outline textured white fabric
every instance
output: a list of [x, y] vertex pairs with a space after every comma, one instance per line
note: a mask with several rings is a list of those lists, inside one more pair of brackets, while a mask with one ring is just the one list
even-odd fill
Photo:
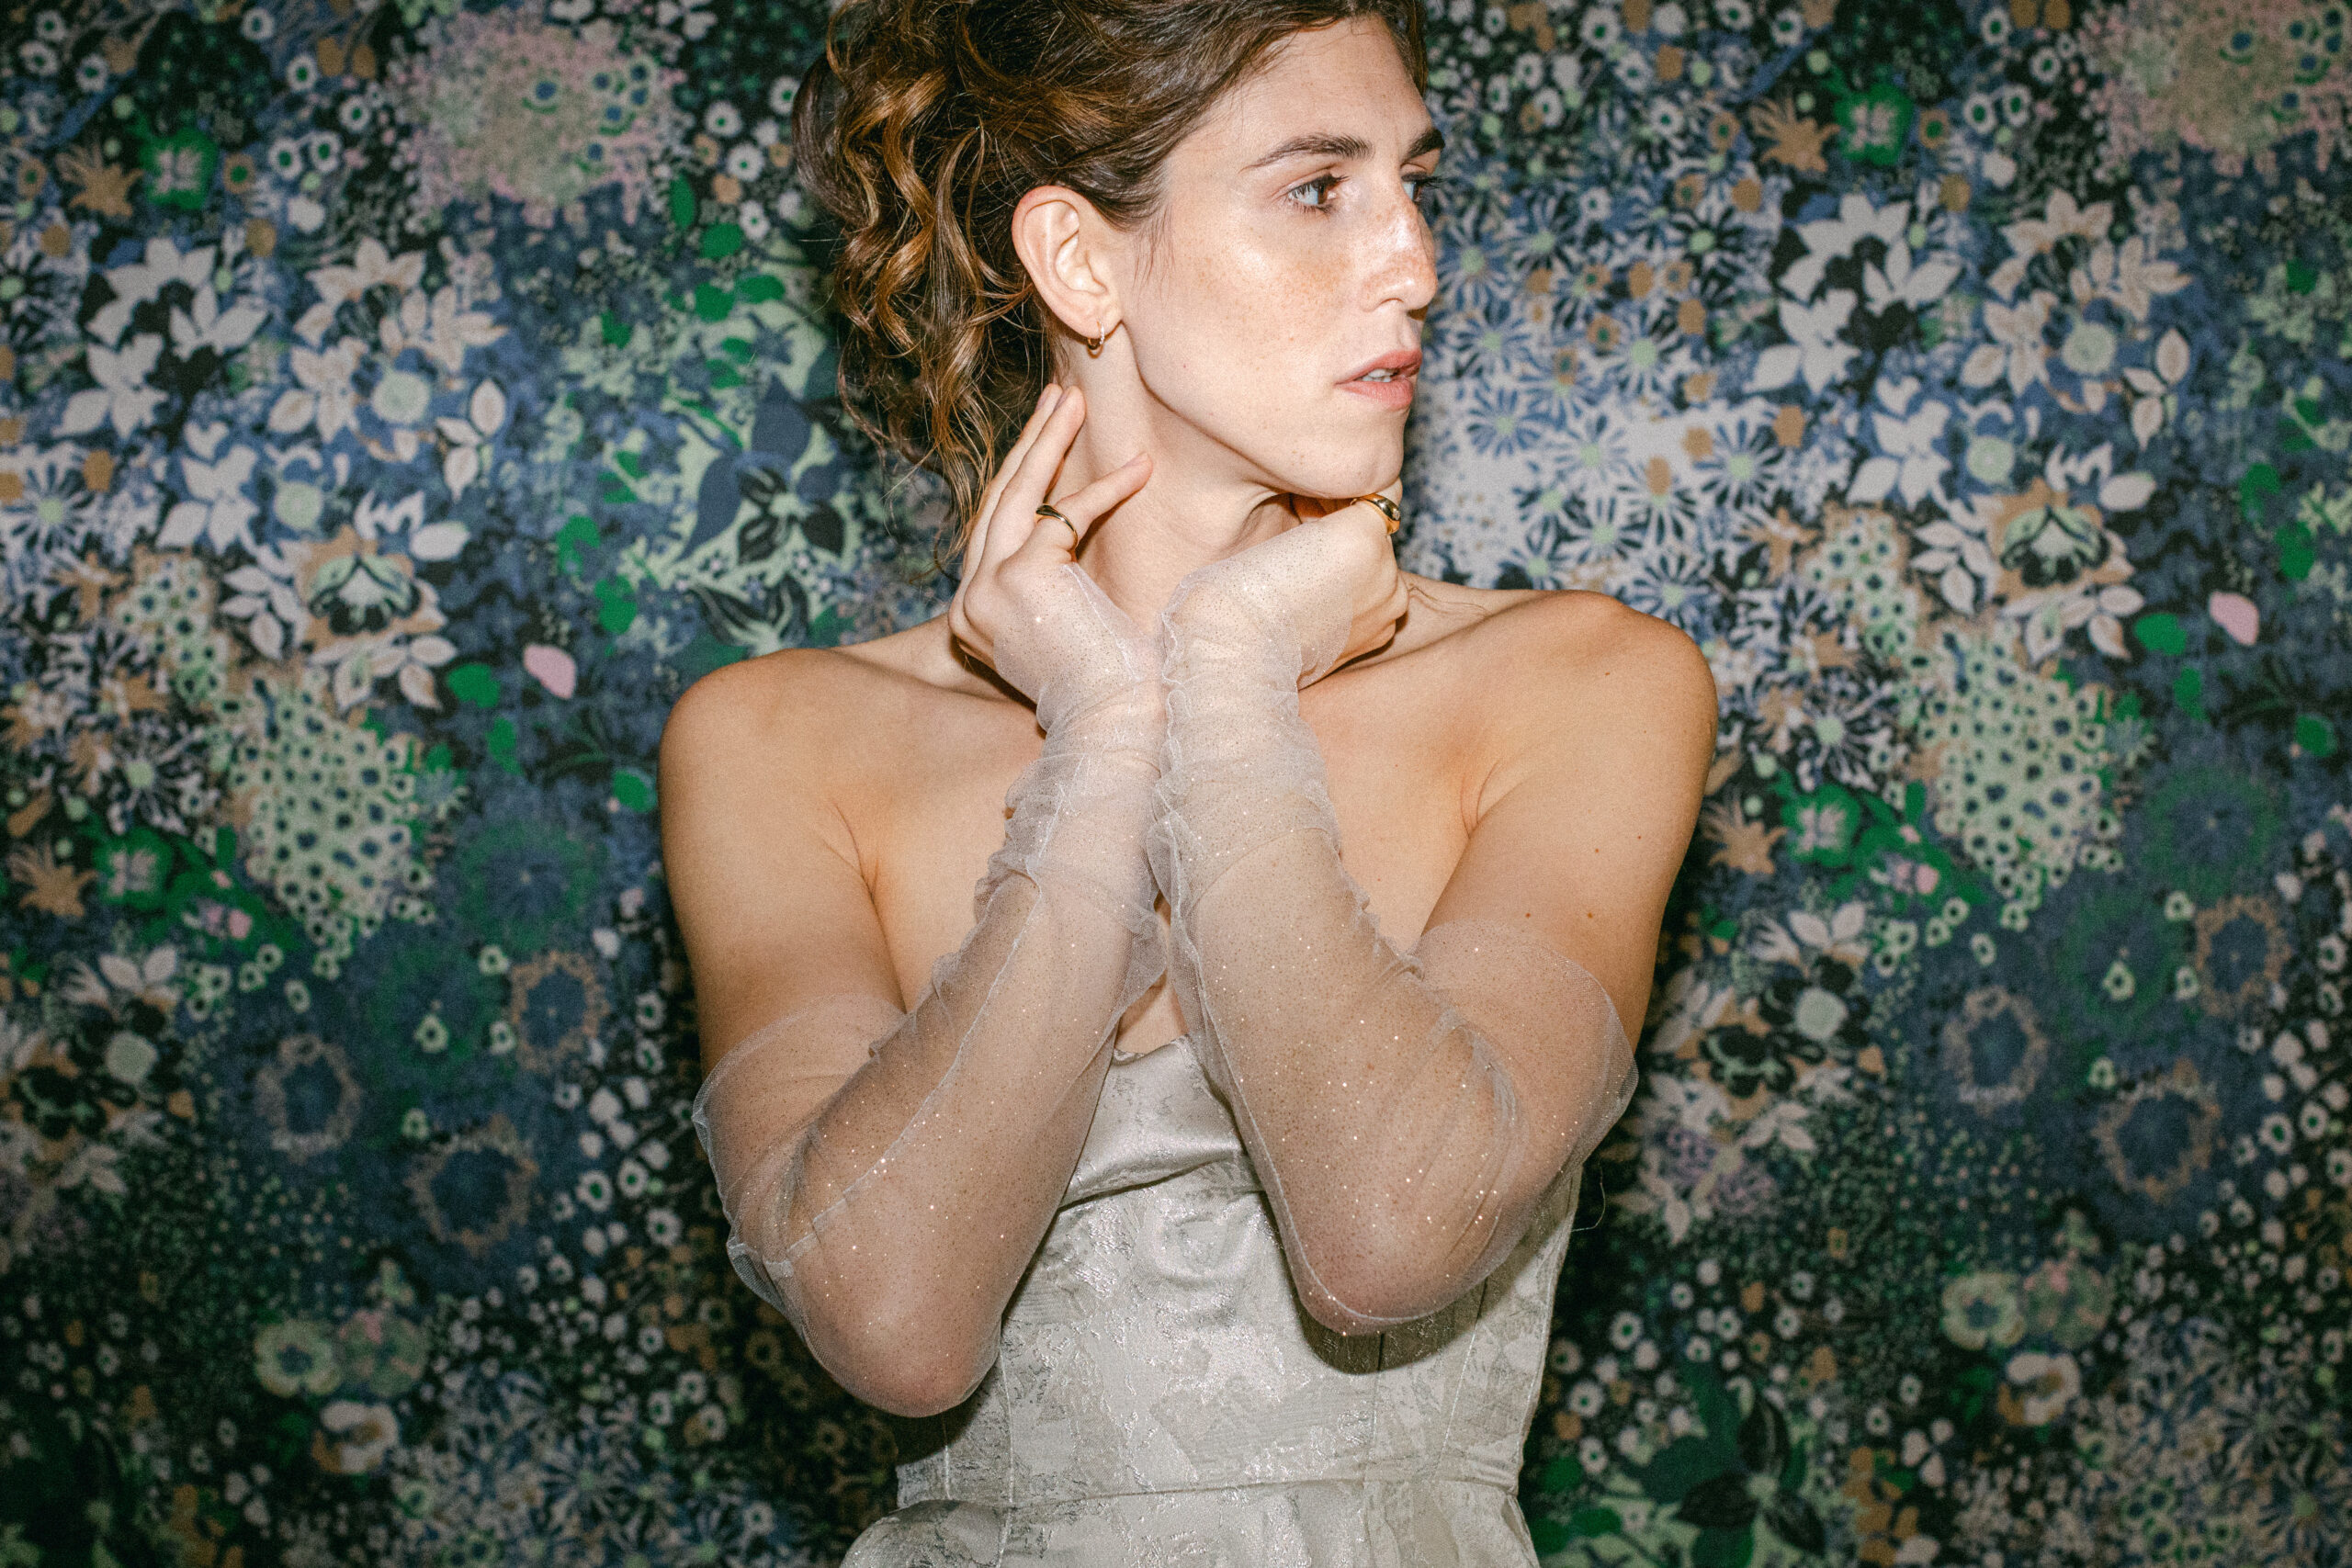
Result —
[[1302, 1302], [1324, 1324], [1367, 1334], [1435, 1311], [1477, 1282], [1512, 1247], [1559, 1170], [1582, 1162], [1631, 1100], [1634, 1077], [1632, 1046], [1607, 990], [1589, 971], [1533, 936], [1500, 920], [1454, 920], [1429, 930], [1408, 954], [1381, 933], [1362, 888], [1340, 863], [1340, 836], [1315, 736], [1299, 714], [1298, 690], [1330, 669], [1345, 649], [1351, 608], [1344, 562], [1323, 537], [1302, 527], [1191, 573], [1163, 614], [1168, 705], [1166, 754], [1148, 853], [1170, 910], [1170, 981], [1266, 1186]]
[[1516, 1495], [1583, 1170], [1565, 1168], [1510, 1256], [1441, 1312], [1374, 1336], [1341, 1336], [1301, 1313], [1257, 1170], [1186, 1036], [1137, 1056], [1114, 1055], [1092, 1126], [1056, 1219], [1009, 1304], [998, 1362], [968, 1400], [939, 1416], [899, 1422], [898, 1510], [859, 1537], [843, 1568], [1532, 1568], [1537, 1560]]
[[[1164, 719], [1155, 648], [1076, 565], [1062, 566], [1054, 590], [1064, 598], [1018, 647], [999, 644], [998, 672], [1035, 698], [1046, 737], [1042, 753], [1010, 789], [1007, 836], [975, 890], [975, 925], [960, 950], [942, 957], [907, 1012], [876, 996], [821, 996], [726, 1051], [697, 1094], [693, 1119], [718, 1178], [730, 1229], [729, 1253], [748, 1285], [784, 1313], [842, 1385], [888, 1409], [943, 1404], [976, 1385], [995, 1358], [997, 1320], [1051, 1218], [1091, 1122], [1117, 1020], [1165, 968], [1155, 890], [1142, 849]], [[846, 1079], [808, 1076], [813, 1045], [868, 1043], [867, 1061]]]

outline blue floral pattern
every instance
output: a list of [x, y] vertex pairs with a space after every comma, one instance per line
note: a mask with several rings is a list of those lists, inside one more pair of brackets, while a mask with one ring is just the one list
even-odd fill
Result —
[[[1405, 566], [1460, 583], [1599, 590], [1687, 629], [1713, 663], [1724, 708], [1702, 825], [1670, 908], [1636, 1104], [1590, 1165], [1521, 1490], [1547, 1562], [2341, 1562], [2352, 1547], [2346, 1355], [2352, 1232], [2344, 968], [2352, 930], [2352, 208], [2343, 0], [1433, 0], [1431, 105], [1451, 140], [1433, 207], [1442, 272], [1409, 453]], [[941, 492], [893, 478], [841, 415], [818, 279], [827, 237], [793, 181], [787, 114], [824, 20], [817, 0], [550, 0], [31, 6], [0, 17], [0, 1562], [826, 1562], [893, 1502], [898, 1428], [842, 1393], [726, 1267], [720, 1212], [685, 1118], [698, 1072], [691, 995], [657, 860], [653, 759], [667, 703], [708, 669], [775, 648], [863, 641], [937, 614], [951, 581], [923, 572]]]

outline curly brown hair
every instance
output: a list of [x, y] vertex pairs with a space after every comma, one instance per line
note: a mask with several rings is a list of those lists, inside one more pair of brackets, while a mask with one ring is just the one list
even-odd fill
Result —
[[1290, 34], [1363, 16], [1386, 24], [1418, 86], [1428, 84], [1421, 0], [847, 0], [830, 20], [825, 51], [804, 80], [792, 112], [795, 160], [808, 186], [843, 231], [829, 284], [845, 327], [839, 355], [842, 403], [860, 427], [885, 447], [944, 478], [955, 500], [951, 555], [962, 552], [988, 479], [1040, 393], [1052, 363], [1049, 318], [1012, 244], [1011, 217], [1022, 195], [1041, 185], [1064, 185], [1086, 197], [1111, 223], [1132, 230], [1157, 211], [1162, 162], [1219, 97], [1262, 63], [1272, 48]]

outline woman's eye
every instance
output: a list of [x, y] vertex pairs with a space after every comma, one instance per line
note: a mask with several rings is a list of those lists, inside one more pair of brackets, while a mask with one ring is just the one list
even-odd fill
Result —
[[1309, 181], [1293, 188], [1288, 194], [1289, 197], [1304, 207], [1318, 210], [1328, 209], [1329, 193], [1340, 182], [1339, 176], [1327, 175]]

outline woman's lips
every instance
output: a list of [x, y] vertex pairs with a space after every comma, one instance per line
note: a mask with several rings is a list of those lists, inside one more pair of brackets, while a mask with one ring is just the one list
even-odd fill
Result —
[[[1365, 399], [1385, 409], [1398, 410], [1408, 407], [1412, 400], [1421, 356], [1416, 350], [1388, 354], [1357, 369], [1352, 378], [1340, 383], [1340, 389]], [[1387, 378], [1368, 380], [1364, 378], [1382, 371], [1387, 372]]]
[[1408, 407], [1413, 400], [1417, 377], [1410, 373], [1400, 373], [1392, 379], [1376, 381], [1359, 378], [1341, 383], [1340, 389], [1385, 409], [1396, 410]]

